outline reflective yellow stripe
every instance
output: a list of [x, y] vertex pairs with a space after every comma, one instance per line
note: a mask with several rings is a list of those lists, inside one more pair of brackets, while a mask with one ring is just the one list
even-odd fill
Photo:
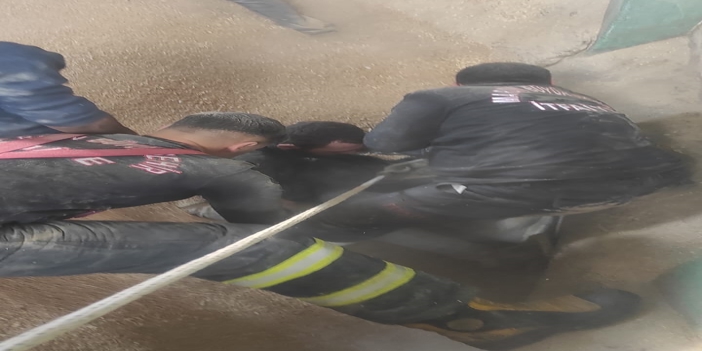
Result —
[[338, 259], [343, 253], [343, 248], [330, 244], [315, 238], [315, 244], [300, 252], [277, 265], [261, 272], [231, 280], [224, 281], [225, 284], [231, 284], [254, 288], [264, 288], [269, 287], [301, 277], [305, 276], [322, 269]]
[[346, 289], [326, 295], [315, 297], [302, 298], [300, 299], [320, 306], [332, 307], [348, 305], [368, 300], [382, 295], [403, 285], [411, 280], [415, 275], [415, 271], [409, 268], [386, 262], [386, 266], [383, 271], [371, 278], [361, 283]]

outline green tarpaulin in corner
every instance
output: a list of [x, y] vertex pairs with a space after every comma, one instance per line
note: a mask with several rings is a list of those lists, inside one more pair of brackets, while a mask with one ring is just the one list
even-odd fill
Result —
[[611, 0], [602, 25], [598, 38], [588, 51], [590, 53], [599, 53], [606, 52], [685, 35], [702, 21], [702, 0]]
[[698, 331], [702, 331], [702, 259], [698, 259], [682, 265], [664, 274], [655, 281], [655, 283], [671, 306], [684, 316], [692, 327]]

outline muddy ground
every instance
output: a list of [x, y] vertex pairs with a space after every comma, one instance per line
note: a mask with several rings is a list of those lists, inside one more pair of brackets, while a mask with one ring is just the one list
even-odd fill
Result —
[[[448, 30], [392, 6], [400, 1], [385, 1], [381, 7], [368, 0], [331, 1], [301, 0], [293, 2], [308, 13], [337, 24], [340, 32], [312, 37], [275, 26], [232, 3], [220, 0], [64, 0], [4, 0], [0, 14], [0, 39], [33, 44], [65, 54], [69, 67], [66, 73], [75, 89], [139, 132], [147, 132], [195, 111], [237, 110], [261, 113], [287, 122], [306, 120], [339, 120], [371, 127], [408, 91], [450, 84], [455, 69], [503, 56], [499, 48]], [[602, 285], [635, 290], [646, 298], [646, 309], [640, 317], [616, 327], [559, 336], [527, 348], [531, 350], [627, 350], [695, 350], [700, 341], [648, 283], [667, 268], [702, 254], [702, 197], [697, 187], [691, 186], [646, 198], [622, 209], [568, 219], [563, 230], [568, 233], [554, 262], [544, 274], [479, 270], [467, 263], [378, 243], [359, 245], [359, 250], [460, 280], [479, 284], [490, 295], [536, 290], [538, 296]], [[140, 300], [38, 350], [174, 351], [277, 350], [467, 350], [471, 349], [430, 333], [374, 324], [268, 293], [189, 279]], [[83, 277], [0, 279], [0, 337], [5, 338], [145, 279], [139, 275], [97, 275]], [[671, 110], [659, 109], [646, 115], [647, 127], [672, 146], [702, 158], [700, 110], [686, 107]], [[133, 220], [193, 220], [167, 205], [102, 213], [101, 218]], [[612, 97], [624, 110], [639, 111], [639, 105], [625, 99], [626, 89], [612, 89], [620, 81], [614, 72], [603, 98]], [[561, 81], [581, 85], [593, 95], [592, 77], [571, 68]], [[634, 85], [638, 98], [647, 99], [639, 84]], [[656, 83], [657, 100], [664, 87]], [[556, 73], [570, 67], [566, 61]]]

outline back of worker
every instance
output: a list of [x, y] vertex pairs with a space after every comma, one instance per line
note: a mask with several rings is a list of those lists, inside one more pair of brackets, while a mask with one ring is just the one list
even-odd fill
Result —
[[[432, 141], [429, 156], [431, 165], [438, 173], [476, 179], [507, 182], [627, 177], [674, 169], [680, 166], [679, 159], [653, 145], [628, 118], [601, 102], [554, 86], [533, 85], [507, 86], [494, 85], [490, 86], [465, 86], [424, 92], [445, 99], [450, 110]], [[520, 101], [500, 102], [503, 94], [510, 94]]]
[[547, 69], [521, 63], [488, 63], [469, 67], [456, 74], [456, 86], [420, 91], [409, 94], [393, 108], [391, 114], [366, 135], [364, 141], [370, 150], [389, 153], [413, 153], [424, 149], [430, 168], [425, 184], [371, 197], [358, 196], [316, 217], [316, 220], [356, 229], [361, 237], [370, 228], [384, 225], [391, 229], [401, 225], [453, 226], [460, 232], [467, 221], [500, 219], [527, 216], [557, 216], [599, 210], [627, 203], [639, 197], [684, 180], [687, 171], [680, 155], [658, 147], [641, 134], [637, 126], [626, 117], [599, 100], [551, 85], [551, 74]]
[[[244, 223], [268, 223], [278, 219], [280, 188], [267, 177], [251, 169], [252, 165], [245, 162], [218, 157], [198, 152], [197, 143], [186, 144], [176, 141], [181, 137], [175, 136], [171, 140], [157, 137], [126, 135], [90, 135], [57, 141], [10, 153], [19, 157], [24, 153], [28, 154], [70, 149], [93, 150], [97, 155], [87, 157], [6, 159], [0, 160], [0, 191], [3, 195], [0, 199], [0, 222], [34, 222], [65, 219], [96, 211], [164, 202], [187, 198], [196, 195], [204, 196], [228, 221]], [[188, 128], [197, 128], [197, 124], [208, 123], [208, 116], [196, 116], [180, 124], [181, 132], [171, 128], [161, 132], [165, 136], [176, 134], [188, 135]], [[144, 154], [135, 156], [99, 156], [99, 151], [138, 150]], [[262, 120], [274, 129], [279, 126], [279, 136], [283, 135], [283, 126], [275, 121]], [[265, 140], [271, 136], [264, 131], [262, 136], [254, 135], [250, 138]]]
[[456, 75], [457, 86], [421, 91], [407, 95], [378, 126], [366, 135], [365, 142], [370, 149], [383, 152], [407, 152], [428, 149], [428, 160], [435, 177], [432, 185], [405, 191], [399, 199], [387, 199], [391, 203], [401, 202], [404, 207], [410, 206], [420, 213], [463, 218], [492, 219], [530, 215], [581, 212], [619, 205], [685, 179], [686, 167], [680, 155], [658, 147], [642, 135], [638, 127], [625, 116], [599, 100], [551, 85], [551, 72], [538, 66], [515, 63], [488, 63], [465, 68]]
[[[458, 86], [421, 91], [407, 95], [386, 119], [367, 135], [366, 142], [371, 149], [387, 152], [402, 152], [430, 147], [428, 156], [432, 169], [440, 175], [476, 184], [525, 182], [551, 180], [577, 180], [621, 178], [670, 171], [681, 167], [680, 157], [654, 146], [627, 117], [599, 100], [550, 84], [550, 75], [547, 70], [534, 66], [489, 64], [470, 67], [457, 75]], [[524, 83], [518, 81], [524, 75]]]

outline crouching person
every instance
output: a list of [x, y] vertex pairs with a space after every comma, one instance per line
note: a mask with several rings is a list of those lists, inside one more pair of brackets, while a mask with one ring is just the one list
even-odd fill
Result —
[[[328, 121], [298, 122], [286, 127], [286, 138], [279, 143], [235, 157], [234, 159], [253, 163], [256, 170], [268, 176], [280, 185], [283, 191], [282, 197], [288, 207], [300, 210], [316, 205], [353, 188], [372, 178], [393, 162], [375, 157], [361, 154], [365, 149], [363, 142], [365, 132], [357, 126], [345, 123]], [[214, 220], [224, 220], [207, 203], [185, 204], [183, 209], [190, 214]], [[371, 191], [382, 191], [393, 185], [389, 181], [370, 188]]]
[[[285, 214], [280, 205], [280, 189], [270, 179], [251, 169], [251, 164], [224, 158], [254, 150], [279, 141], [285, 130], [277, 121], [256, 115], [235, 113], [206, 113], [189, 116], [149, 136], [119, 135], [63, 135], [64, 139], [37, 137], [5, 140], [0, 143], [0, 188], [3, 194], [0, 209], [0, 277], [53, 276], [98, 273], [160, 273], [241, 239], [283, 218]], [[634, 294], [608, 289], [541, 302], [506, 305], [477, 298], [473, 288], [408, 268], [351, 252], [293, 230], [279, 237], [267, 240], [199, 272], [198, 277], [247, 287], [264, 289], [380, 323], [398, 324], [434, 331], [467, 344], [488, 349], [508, 349], [531, 343], [559, 332], [602, 326], [623, 320], [636, 312], [639, 298]], [[196, 195], [204, 197], [229, 223], [174, 223], [75, 221], [70, 219], [93, 212], [183, 199]]]

